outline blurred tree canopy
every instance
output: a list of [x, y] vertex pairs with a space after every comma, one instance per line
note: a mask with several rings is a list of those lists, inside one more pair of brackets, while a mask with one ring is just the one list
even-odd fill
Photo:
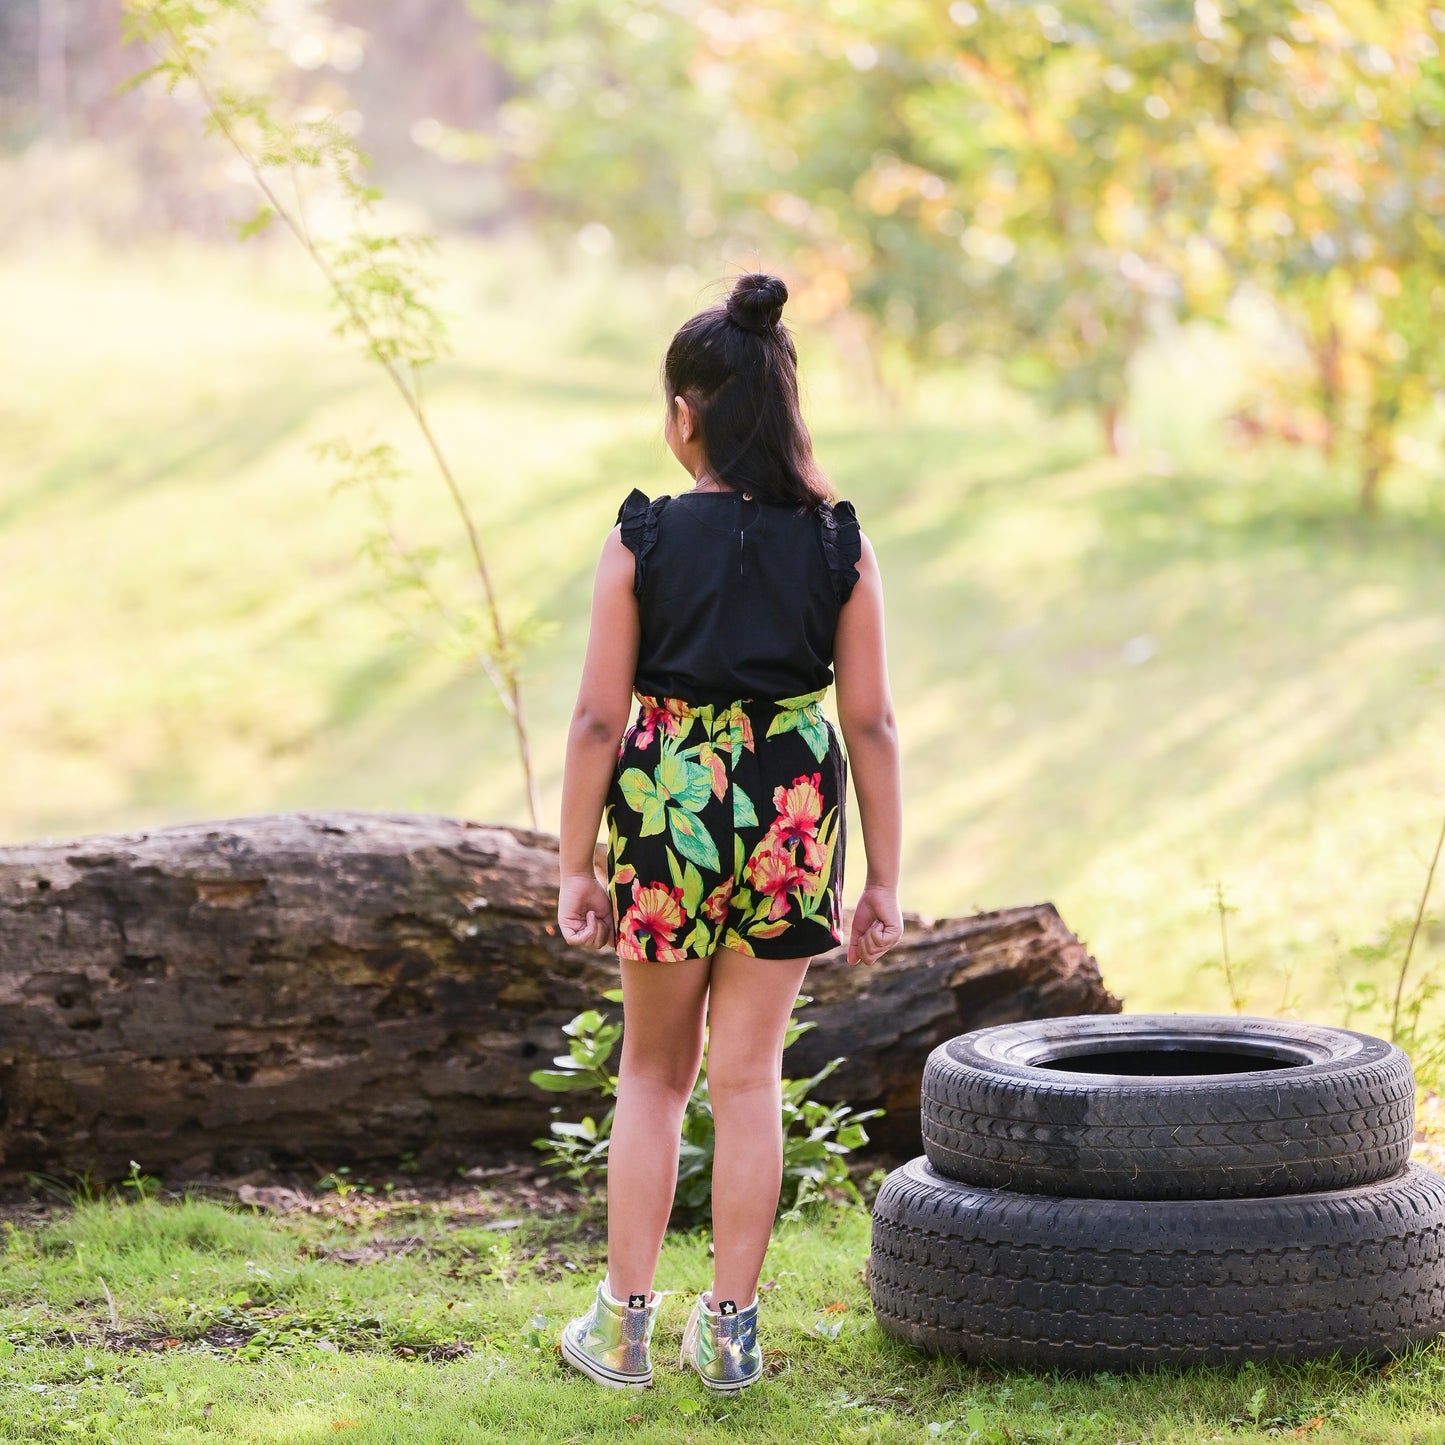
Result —
[[1080, 0], [1030, 4], [1020, 0], [795, 0], [786, 7], [696, 0], [470, 0], [489, 50], [516, 86], [499, 107], [493, 141], [541, 221], [616, 243], [624, 255], [666, 263], [706, 244], [721, 253], [758, 249], [787, 258], [798, 311], [810, 320], [862, 318], [874, 347], [886, 341], [920, 364], [968, 350], [998, 356], [1013, 379], [1056, 405], [1093, 407], [1112, 446], [1119, 446], [1130, 361], [1158, 319], [1220, 319], [1242, 287], [1267, 296], [1309, 355], [1308, 375], [1276, 378], [1282, 396], [1317, 419], [1311, 433], [1331, 452], [1348, 445], [1366, 506], [1373, 505], [1400, 431], [1433, 405], [1445, 386], [1445, 74], [1439, 53], [1445, 10], [1414, 0]]
[[[1275, 353], [1235, 422], [1247, 436], [1278, 432], [1315, 443], [1357, 474], [1364, 505], [1373, 506], [1409, 432], [1440, 421], [1445, 361], [1445, 0], [716, 0], [268, 0], [252, 38], [277, 96], [334, 111], [358, 127], [387, 187], [451, 228], [487, 230], [519, 222], [543, 236], [695, 273], [747, 257], [787, 271], [793, 316], [828, 326], [879, 381], [956, 356], [994, 356], [1012, 380], [1054, 406], [1092, 408], [1111, 448], [1123, 446], [1131, 362], [1159, 327], [1193, 319], [1230, 322], [1241, 299], [1264, 300], [1296, 354]], [[0, 176], [17, 210], [89, 217], [118, 239], [168, 225], [222, 235], [239, 210], [225, 161], [197, 155], [150, 91], [118, 96], [117, 84], [144, 61], [119, 49], [117, 8], [94, 0], [0, 0]]]

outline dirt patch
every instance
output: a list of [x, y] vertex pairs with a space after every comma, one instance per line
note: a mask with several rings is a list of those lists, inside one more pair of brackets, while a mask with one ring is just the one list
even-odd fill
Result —
[[375, 1238], [354, 1247], [336, 1248], [313, 1245], [303, 1245], [300, 1252], [306, 1257], [353, 1265], [371, 1265], [393, 1258], [416, 1254], [434, 1258], [436, 1252], [425, 1240], [414, 1236], [398, 1238]]

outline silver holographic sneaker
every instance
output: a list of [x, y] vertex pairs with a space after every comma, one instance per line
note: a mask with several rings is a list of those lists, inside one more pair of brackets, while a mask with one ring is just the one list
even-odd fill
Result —
[[615, 1299], [609, 1292], [607, 1276], [598, 1284], [593, 1304], [586, 1313], [570, 1321], [561, 1332], [560, 1344], [563, 1356], [569, 1363], [602, 1385], [619, 1388], [649, 1386], [652, 1382], [650, 1342], [662, 1296], [654, 1289], [650, 1303], [639, 1294], [625, 1302]]
[[710, 1290], [698, 1297], [684, 1330], [679, 1361], [680, 1366], [691, 1365], [708, 1387], [719, 1392], [737, 1392], [761, 1378], [763, 1371], [763, 1358], [757, 1339], [758, 1300], [756, 1296], [749, 1306], [740, 1310], [732, 1299], [720, 1301], [715, 1312], [708, 1303]]

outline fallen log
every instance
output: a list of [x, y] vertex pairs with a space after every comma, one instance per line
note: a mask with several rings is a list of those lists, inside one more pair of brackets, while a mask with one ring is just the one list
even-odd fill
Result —
[[[556, 1097], [536, 1089], [528, 1075], [563, 1050], [562, 1025], [618, 984], [614, 955], [567, 946], [555, 922], [558, 840], [550, 834], [443, 817], [337, 811], [244, 818], [0, 849], [0, 1178], [60, 1170], [118, 1179], [131, 1163], [162, 1176], [341, 1166], [393, 1168], [409, 1156], [424, 1174], [475, 1164], [544, 1135]], [[959, 920], [907, 915], [904, 941], [876, 969], [850, 968], [841, 948], [809, 968], [805, 1016], [817, 1022], [787, 1053], [788, 1073], [812, 1072], [838, 1053], [849, 1058], [818, 1093], [890, 1111], [872, 1127], [875, 1144], [894, 1152], [918, 1152], [918, 1086], [928, 1049], [966, 1028], [1021, 1018], [1118, 1010], [1093, 961], [1048, 904]]]
[[789, 1076], [810, 1076], [837, 1055], [846, 1062], [816, 1088], [816, 1097], [860, 1107], [883, 1107], [885, 1115], [866, 1124], [874, 1147], [904, 1160], [923, 1152], [919, 1124], [920, 1083], [927, 1054], [941, 1042], [972, 1029], [1022, 1020], [1121, 1011], [1122, 1004], [1103, 987], [1097, 963], [1064, 923], [1051, 903], [956, 918], [933, 919], [906, 912], [903, 939], [873, 968], [849, 967], [844, 949], [809, 966], [803, 989], [813, 1000], [799, 1015], [816, 1023], [784, 1055]]

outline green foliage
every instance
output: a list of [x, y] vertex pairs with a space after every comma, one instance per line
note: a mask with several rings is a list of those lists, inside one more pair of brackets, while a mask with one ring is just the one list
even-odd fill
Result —
[[[879, 1108], [856, 1113], [847, 1104], [827, 1104], [809, 1096], [844, 1060], [836, 1057], [810, 1078], [782, 1080], [783, 1176], [779, 1208], [784, 1218], [797, 1216], [809, 1203], [824, 1198], [826, 1189], [840, 1190], [860, 1204], [861, 1196], [848, 1171], [845, 1156], [868, 1141], [862, 1121], [883, 1114]], [[586, 1010], [563, 1027], [570, 1040], [567, 1054], [554, 1058], [554, 1069], [533, 1071], [531, 1081], [551, 1092], [584, 1092], [615, 1100], [618, 1080], [608, 1065], [623, 1030], [597, 1010]], [[693, 1224], [710, 1219], [715, 1127], [707, 1081], [705, 1041], [703, 1063], [687, 1103], [682, 1126], [675, 1216], [680, 1224]], [[598, 1118], [590, 1115], [577, 1122], [553, 1120], [548, 1138], [534, 1141], [551, 1165], [579, 1184], [604, 1178], [615, 1105]], [[785, 1049], [814, 1024], [793, 1017], [785, 1034]], [[610, 1001], [621, 1002], [621, 992], [613, 989], [603, 996]], [[800, 995], [798, 1008], [812, 1000]]]
[[1234, 302], [1264, 295], [1307, 359], [1302, 371], [1281, 347], [1248, 395], [1243, 423], [1268, 433], [1297, 404], [1311, 414], [1301, 429], [1330, 449], [1348, 447], [1368, 507], [1398, 454], [1397, 435], [1426, 416], [1445, 379], [1445, 123], [1444, 10], [1418, 0], [1382, 7], [1363, 1], [1121, 6], [1084, 1], [931, 5], [918, 0], [809, 0], [768, 10], [683, 0], [657, 10], [605, 0], [536, 7], [472, 0], [491, 50], [518, 82], [500, 117], [499, 144], [515, 180], [551, 219], [582, 230], [602, 224], [628, 257], [777, 255], [789, 265], [795, 316], [861, 327], [874, 349], [921, 366], [961, 352], [988, 353], [1053, 408], [1088, 407], [1102, 420], [1110, 446], [1122, 447], [1131, 365], [1153, 329], [1191, 316], [1227, 320]]
[[722, 66], [702, 76], [698, 21], [705, 7], [695, 0], [654, 8], [601, 0], [563, 0], [545, 5], [520, 5], [507, 0], [470, 0], [471, 9], [485, 25], [483, 43], [507, 68], [517, 84], [499, 108], [495, 142], [517, 185], [538, 199], [534, 221], [558, 236], [588, 225], [587, 244], [603, 250], [617, 234], [632, 254], [663, 264], [677, 261], [679, 232], [700, 240], [716, 231], [719, 216], [741, 211], [751, 191], [751, 158], [727, 87], [707, 83], [725, 77]]

